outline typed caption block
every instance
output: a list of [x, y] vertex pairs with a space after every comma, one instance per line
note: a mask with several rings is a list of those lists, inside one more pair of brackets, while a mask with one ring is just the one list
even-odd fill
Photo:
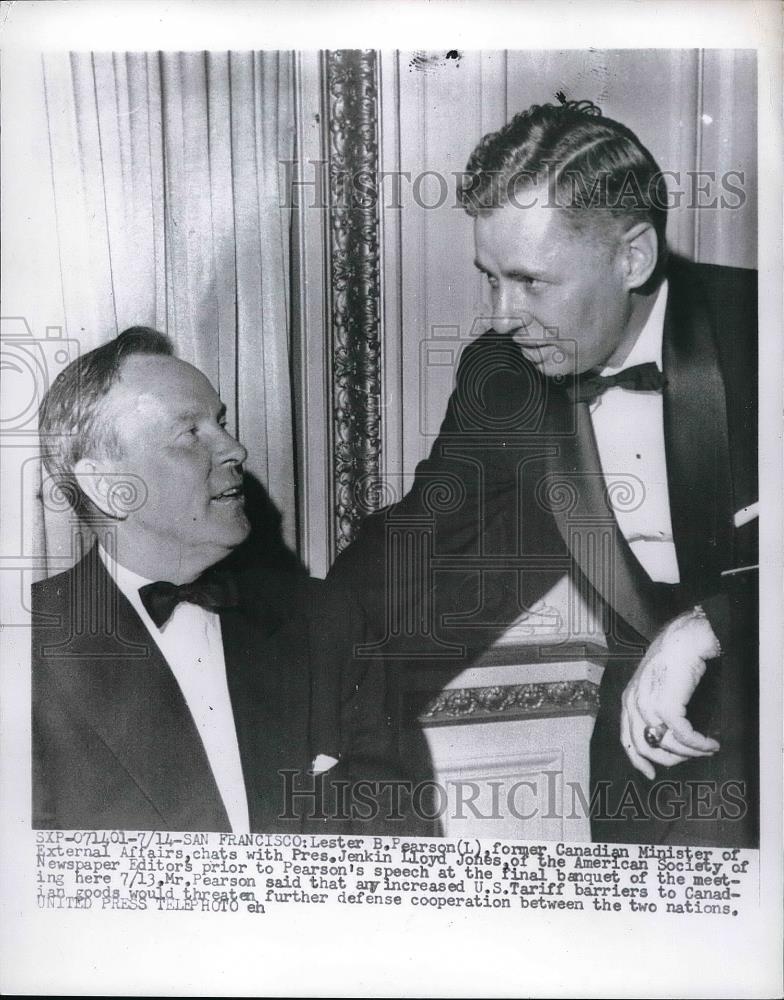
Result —
[[40, 909], [211, 912], [267, 915], [288, 906], [382, 906], [427, 908], [435, 911], [459, 909], [578, 910], [648, 914], [687, 914], [733, 918], [755, 902], [758, 864], [757, 852], [736, 849], [494, 841], [257, 834], [246, 835], [115, 831], [37, 831], [35, 837], [36, 904]]

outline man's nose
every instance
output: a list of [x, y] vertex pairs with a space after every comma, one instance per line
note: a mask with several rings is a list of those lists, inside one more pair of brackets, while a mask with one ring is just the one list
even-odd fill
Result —
[[518, 330], [523, 329], [529, 325], [531, 319], [525, 313], [517, 315], [499, 313], [492, 318], [492, 328], [498, 333], [513, 333]]
[[222, 463], [243, 464], [247, 458], [247, 451], [243, 445], [226, 430], [221, 431], [221, 439], [218, 451], [218, 461]]
[[496, 292], [493, 303], [494, 313], [492, 319], [492, 328], [499, 333], [512, 333], [529, 325], [531, 320], [530, 314], [525, 309], [518, 296], [514, 296], [502, 287]]

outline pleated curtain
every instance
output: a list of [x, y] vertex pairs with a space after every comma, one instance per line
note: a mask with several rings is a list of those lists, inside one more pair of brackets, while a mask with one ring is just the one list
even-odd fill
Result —
[[[282, 187], [290, 173], [280, 163], [293, 160], [292, 55], [278, 52], [203, 52], [195, 53], [46, 53], [42, 59], [63, 308], [67, 337], [77, 339], [84, 353], [132, 325], [149, 325], [169, 333], [178, 355], [205, 371], [228, 407], [229, 426], [248, 449], [247, 468], [266, 488], [283, 517], [281, 532], [290, 546], [295, 540], [295, 496], [289, 346], [289, 271], [290, 199]], [[44, 503], [42, 546], [60, 567], [72, 544], [68, 515]]]

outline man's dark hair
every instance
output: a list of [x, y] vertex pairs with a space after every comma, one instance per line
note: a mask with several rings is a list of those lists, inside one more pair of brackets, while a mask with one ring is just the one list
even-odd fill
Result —
[[75, 465], [82, 458], [90, 455], [120, 458], [120, 447], [114, 421], [105, 417], [103, 403], [109, 391], [119, 378], [124, 360], [134, 355], [155, 355], [174, 356], [173, 347], [168, 337], [149, 327], [135, 326], [124, 331], [112, 340], [76, 359], [59, 374], [44, 396], [39, 411], [39, 430], [43, 447], [43, 460], [47, 471], [55, 481], [58, 489], [78, 512], [85, 514], [93, 509], [90, 501], [80, 490], [73, 472]]
[[630, 225], [645, 220], [652, 224], [658, 239], [658, 263], [652, 280], [658, 279], [666, 261], [667, 184], [653, 156], [629, 128], [602, 115], [600, 109], [589, 101], [566, 101], [560, 105], [536, 105], [518, 114], [499, 131], [486, 135], [472, 153], [457, 194], [462, 207], [473, 217], [490, 212], [521, 197], [523, 189], [544, 183], [548, 193], [548, 204], [563, 208], [577, 231], [603, 223]]

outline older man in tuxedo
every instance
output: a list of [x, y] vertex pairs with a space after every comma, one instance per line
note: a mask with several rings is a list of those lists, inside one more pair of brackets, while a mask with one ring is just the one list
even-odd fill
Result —
[[[431, 599], [441, 640], [463, 642], [470, 656], [541, 596], [568, 566], [573, 581], [600, 610], [610, 649], [591, 748], [593, 837], [605, 841], [755, 845], [757, 814], [756, 292], [756, 273], [680, 261], [666, 252], [666, 183], [652, 156], [631, 131], [583, 101], [533, 107], [482, 140], [469, 161], [459, 196], [475, 224], [476, 267], [487, 277], [494, 302], [491, 328], [463, 351], [444, 423], [429, 457], [418, 466], [412, 491], [399, 504], [368, 519], [356, 543], [338, 561], [332, 575], [350, 580], [383, 633], [392, 596], [410, 583], [405, 577], [388, 586], [387, 536], [395, 522], [410, 515], [430, 518], [437, 567]], [[429, 499], [438, 481], [458, 500], [432, 508]], [[415, 580], [422, 567], [403, 568]]]
[[[97, 540], [73, 568], [33, 586], [32, 729], [33, 753], [33, 826], [47, 828], [114, 828], [223, 831], [325, 829], [349, 816], [328, 794], [333, 782], [390, 775], [382, 692], [372, 667], [360, 670], [351, 658], [358, 624], [344, 600], [328, 595], [319, 581], [256, 569], [239, 576], [216, 566], [250, 534], [243, 496], [244, 447], [228, 432], [224, 405], [203, 373], [174, 356], [168, 338], [148, 328], [133, 328], [72, 363], [52, 385], [42, 406], [40, 424], [47, 466]], [[366, 830], [377, 832], [382, 817], [365, 812]]]

